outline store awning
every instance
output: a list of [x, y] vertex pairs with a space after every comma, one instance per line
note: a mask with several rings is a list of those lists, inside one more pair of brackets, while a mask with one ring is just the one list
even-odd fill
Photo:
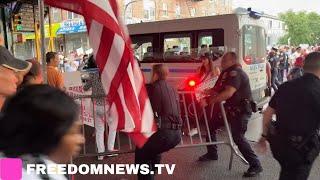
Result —
[[60, 27], [57, 31], [57, 35], [66, 34], [78, 33], [87, 32], [87, 30], [85, 22], [83, 18], [74, 18], [76, 19], [71, 19], [65, 20], [62, 22]]
[[57, 35], [62, 34], [69, 34], [76, 33], [87, 32], [87, 29], [85, 25], [81, 25], [79, 26], [63, 27], [62, 27], [57, 31]]

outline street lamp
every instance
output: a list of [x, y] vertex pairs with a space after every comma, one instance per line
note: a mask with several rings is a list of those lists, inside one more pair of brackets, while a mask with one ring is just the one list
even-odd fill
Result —
[[130, 5], [137, 2], [142, 1], [140, 0], [135, 0], [133, 1], [132, 1], [126, 4], [124, 10], [124, 14], [123, 14], [125, 25], [126, 23], [126, 13], [127, 9], [129, 6]]

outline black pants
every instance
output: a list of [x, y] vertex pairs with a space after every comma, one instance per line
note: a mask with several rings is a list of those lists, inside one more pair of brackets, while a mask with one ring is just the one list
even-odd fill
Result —
[[281, 83], [283, 83], [284, 78], [284, 74], [285, 70], [284, 68], [280, 68], [279, 71], [278, 77], [278, 81]]
[[[230, 127], [235, 144], [238, 146], [239, 150], [247, 161], [249, 162], [250, 166], [259, 167], [261, 166], [259, 160], [257, 156], [252, 149], [250, 145], [245, 137], [245, 133], [247, 130], [247, 126], [249, 118], [250, 120], [251, 115], [246, 114], [242, 113], [244, 114], [239, 114], [237, 118], [235, 119], [228, 117], [228, 121], [230, 122]], [[211, 138], [212, 142], [217, 140], [216, 135], [216, 129], [224, 125], [223, 121], [218, 117], [217, 113], [214, 113], [213, 121], [209, 121], [209, 126], [211, 134]], [[209, 145], [208, 147], [207, 145], [208, 154], [213, 157], [218, 157], [217, 150], [217, 146], [215, 145]]]
[[279, 70], [278, 68], [274, 68], [273, 70], [272, 68], [271, 75], [271, 82], [272, 88], [275, 90], [273, 91], [277, 91], [278, 90], [278, 86], [282, 85], [281, 84], [278, 79]]
[[[140, 149], [136, 147], [135, 156], [135, 163], [138, 164], [148, 164], [151, 169], [151, 170], [155, 172], [157, 170], [153, 169], [153, 168], [155, 164], [159, 164], [161, 159], [161, 153], [168, 151], [173, 148], [180, 143], [181, 139], [181, 131], [179, 130], [161, 129], [156, 132], [156, 133], [152, 135], [145, 145]], [[150, 174], [146, 175], [138, 174], [138, 179], [141, 180], [150, 180], [154, 179], [154, 175]]]
[[307, 161], [305, 157], [306, 153], [299, 152], [299, 151], [290, 145], [284, 140], [280, 137], [275, 137], [271, 139], [273, 140], [269, 140], [272, 153], [274, 157], [279, 163], [281, 167], [281, 170], [279, 179], [282, 180], [307, 180], [309, 176], [314, 160], [315, 160], [319, 153], [319, 147], [316, 154], [315, 152], [314, 155]]

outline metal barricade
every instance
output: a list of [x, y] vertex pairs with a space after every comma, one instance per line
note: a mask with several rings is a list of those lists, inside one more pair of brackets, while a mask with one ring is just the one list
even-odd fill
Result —
[[[211, 138], [211, 133], [209, 125], [209, 118], [211, 121], [211, 118], [207, 117], [206, 109], [197, 105], [194, 92], [180, 91], [179, 94], [181, 109], [181, 113], [183, 121], [182, 131], [187, 130], [190, 134], [191, 130], [191, 121], [192, 119], [197, 130], [198, 134], [197, 136], [188, 135], [186, 132], [181, 139], [181, 143], [175, 148], [186, 148], [203, 146], [212, 145], [227, 145], [231, 151], [229, 163], [229, 171], [232, 167], [234, 153], [245, 163], [248, 164], [244, 157], [239, 153], [235, 144], [233, 140], [223, 101], [220, 105], [224, 126], [226, 130], [227, 136], [227, 140], [221, 141], [213, 141]], [[84, 126], [89, 122], [93, 121], [94, 126], [96, 126], [97, 114], [96, 101], [100, 98], [104, 98], [106, 97], [83, 96], [76, 96], [75, 99], [81, 107], [80, 117], [83, 123], [82, 130], [83, 134], [86, 138], [87, 143], [83, 145], [83, 150], [79, 157], [107, 156], [112, 156], [134, 152], [134, 146], [130, 138], [123, 133], [118, 131], [116, 138], [115, 145], [118, 149], [115, 151], [107, 151], [99, 153], [96, 151], [92, 151], [92, 149], [96, 149], [96, 144], [95, 139], [86, 132], [86, 129], [91, 129]], [[106, 120], [106, 124], [108, 124], [108, 110], [104, 107], [104, 116]], [[95, 146], [88, 147], [87, 142], [92, 142], [87, 139], [88, 138], [95, 142]], [[212, 117], [213, 107], [212, 105], [209, 116]], [[93, 135], [96, 136], [96, 131], [94, 130]], [[107, 129], [105, 125], [105, 131], [107, 131], [108, 127]], [[206, 140], [202, 139], [205, 137]]]

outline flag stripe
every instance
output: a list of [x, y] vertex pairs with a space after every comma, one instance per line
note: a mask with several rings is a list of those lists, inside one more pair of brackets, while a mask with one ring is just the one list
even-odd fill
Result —
[[98, 55], [99, 45], [100, 47], [102, 33], [103, 29], [103, 25], [94, 20], [92, 20], [90, 24], [89, 34], [89, 38], [90, 44], [94, 52], [95, 58], [96, 59], [97, 59], [96, 55]]
[[91, 3], [87, 2], [84, 10], [86, 13], [87, 17], [89, 16], [90, 18], [95, 20], [101, 24], [105, 27], [109, 29], [114, 33], [118, 34], [118, 35], [122, 36], [122, 31], [119, 25], [118, 26], [118, 21], [115, 21], [112, 16], [105, 11], [105, 10], [98, 7], [94, 4], [90, 2]]
[[[108, 45], [113, 45], [110, 47], [107, 47], [110, 49], [107, 60], [106, 61], [102, 58], [96, 61], [98, 62], [100, 66], [98, 67], [104, 67], [103, 72], [103, 76], [101, 77], [105, 77], [104, 81], [103, 81], [106, 93], [107, 94], [109, 94], [112, 81], [116, 74], [120, 65], [123, 61], [122, 61], [124, 50], [124, 46], [125, 48], [124, 42], [122, 38], [116, 34], [114, 34], [113, 41], [113, 43]], [[99, 50], [103, 51], [107, 48], [102, 48]], [[105, 46], [107, 46], [108, 43], [104, 43], [106, 44]], [[120, 78], [119, 81], [120, 83]]]
[[109, 1], [105, 0], [89, 0], [90, 2], [94, 4], [98, 7], [99, 7], [105, 11], [111, 16], [116, 23], [118, 23], [118, 22], [117, 18], [116, 18], [113, 10], [111, 6], [110, 5]]

